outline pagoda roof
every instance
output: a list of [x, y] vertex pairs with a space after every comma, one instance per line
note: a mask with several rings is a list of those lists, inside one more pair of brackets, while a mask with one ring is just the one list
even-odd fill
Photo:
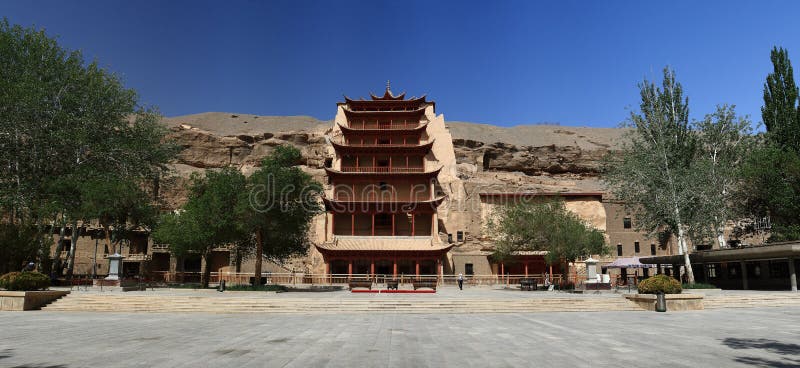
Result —
[[[443, 167], [441, 167], [431, 171], [422, 171], [422, 169], [418, 170], [415, 168], [393, 168], [390, 172], [388, 167], [380, 167], [376, 168], [370, 167], [363, 167], [359, 168], [359, 171], [341, 171], [326, 167], [325, 170], [328, 177], [335, 178], [352, 178], [369, 176], [367, 177], [378, 177], [399, 176], [408, 177], [429, 178], [437, 176]], [[370, 169], [381, 169], [381, 171], [367, 171]]]
[[339, 213], [396, 213], [419, 212], [428, 213], [436, 211], [436, 209], [446, 198], [446, 196], [441, 196], [433, 199], [418, 201], [385, 201], [379, 200], [367, 201], [345, 200], [336, 200], [323, 197], [323, 201], [327, 211], [331, 211]]
[[392, 153], [425, 153], [429, 152], [435, 140], [436, 139], [431, 139], [429, 142], [421, 144], [410, 145], [412, 144], [405, 145], [401, 144], [397, 145], [387, 144], [357, 145], [339, 143], [335, 140], [331, 140], [331, 143], [337, 152], [363, 153], [376, 152], [382, 153], [391, 148]]
[[438, 244], [433, 242], [432, 237], [428, 236], [422, 237], [400, 236], [336, 236], [334, 241], [315, 245], [321, 252], [340, 251], [348, 252], [359, 251], [381, 251], [404, 252], [445, 252], [452, 248], [453, 244]]
[[354, 128], [337, 123], [341, 130], [345, 134], [385, 134], [388, 132], [396, 133], [399, 132], [403, 132], [410, 133], [420, 131], [425, 129], [428, 123], [427, 122], [419, 123], [413, 127], [406, 128], [401, 125], [393, 126], [390, 128], [378, 128], [380, 127], [370, 128], [368, 127], [363, 129], [359, 128]]

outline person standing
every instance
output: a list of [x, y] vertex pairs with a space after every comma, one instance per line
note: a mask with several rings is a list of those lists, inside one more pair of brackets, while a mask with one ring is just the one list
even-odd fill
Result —
[[464, 280], [463, 275], [464, 274], [460, 273], [457, 280], [458, 282], [458, 286], [460, 290], [463, 290], [463, 282]]

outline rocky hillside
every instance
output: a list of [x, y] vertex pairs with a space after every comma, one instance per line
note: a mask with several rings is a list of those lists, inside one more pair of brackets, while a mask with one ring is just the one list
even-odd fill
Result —
[[[461, 179], [470, 181], [517, 185], [533, 185], [551, 190], [598, 190], [597, 176], [602, 156], [618, 142], [623, 133], [621, 129], [569, 127], [550, 125], [530, 125], [507, 128], [483, 124], [460, 122], [447, 122], [452, 137]], [[186, 195], [183, 191], [185, 179], [192, 173], [208, 168], [218, 168], [231, 164], [240, 166], [245, 173], [251, 172], [276, 145], [291, 144], [301, 149], [305, 160], [304, 169], [320, 180], [324, 179], [324, 162], [332, 153], [326, 142], [325, 135], [332, 123], [305, 116], [260, 116], [236, 113], [211, 112], [163, 119], [170, 129], [172, 137], [184, 148], [174, 166], [178, 176], [174, 183], [166, 188], [166, 200], [172, 205], [178, 205]]]

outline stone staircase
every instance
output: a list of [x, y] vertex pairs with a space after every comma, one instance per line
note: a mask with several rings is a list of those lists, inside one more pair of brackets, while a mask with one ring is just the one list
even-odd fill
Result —
[[404, 297], [374, 298], [332, 298], [328, 297], [314, 298], [310, 297], [296, 298], [277, 296], [238, 296], [234, 297], [206, 296], [80, 294], [74, 293], [42, 309], [46, 311], [117, 312], [164, 312], [177, 313], [197, 312], [214, 313], [311, 313], [316, 314], [333, 313], [506, 313], [592, 311], [641, 311], [634, 303], [620, 297], [577, 298], [569, 297], [521, 298], [498, 299], [444, 298], [412, 298]]
[[785, 292], [781, 293], [762, 293], [751, 295], [706, 295], [704, 298], [704, 309], [739, 308], [772, 307], [778, 307], [795, 306], [800, 307], [800, 293], [790, 293]]

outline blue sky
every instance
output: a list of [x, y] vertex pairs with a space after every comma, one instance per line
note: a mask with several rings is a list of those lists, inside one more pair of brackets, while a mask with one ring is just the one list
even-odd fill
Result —
[[473, 121], [506, 126], [546, 122], [578, 126], [615, 127], [627, 117], [629, 109], [638, 105], [638, 84], [644, 77], [660, 81], [663, 66], [672, 66], [690, 99], [691, 117], [700, 118], [721, 103], [736, 104], [738, 112], [759, 123], [763, 81], [770, 70], [769, 51], [775, 44], [787, 48], [796, 66], [800, 64], [800, 1], [498, 1], [494, 2], [384, 1], [229, 1], [223, 2], [151, 1], [0, 1], [0, 13], [13, 23], [43, 27], [65, 47], [82, 50], [85, 56], [120, 74], [127, 85], [139, 91], [143, 104], [157, 105], [167, 117], [215, 110], [263, 115], [307, 115], [330, 120], [343, 94], [356, 98], [382, 92], [387, 78], [396, 92], [407, 91], [409, 95], [427, 94], [447, 120]]

